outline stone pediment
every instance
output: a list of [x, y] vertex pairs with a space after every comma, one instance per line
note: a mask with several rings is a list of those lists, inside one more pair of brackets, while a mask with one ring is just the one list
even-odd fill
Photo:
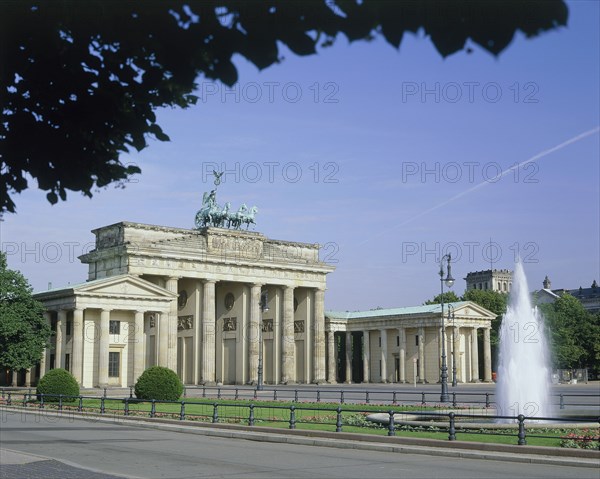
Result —
[[464, 304], [460, 306], [455, 308], [454, 312], [456, 316], [463, 316], [475, 318], [479, 318], [483, 317], [492, 319], [496, 319], [496, 315], [490, 311], [475, 303], [470, 301], [464, 302]]
[[151, 298], [160, 299], [169, 299], [176, 298], [178, 295], [138, 277], [130, 275], [117, 275], [119, 276], [110, 277], [85, 283], [73, 288], [76, 295], [81, 296], [99, 296], [122, 297]]

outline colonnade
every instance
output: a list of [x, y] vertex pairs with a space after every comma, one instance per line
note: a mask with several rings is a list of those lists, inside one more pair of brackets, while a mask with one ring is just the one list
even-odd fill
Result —
[[[179, 372], [182, 380], [187, 383], [211, 385], [223, 380], [225, 355], [224, 344], [226, 339], [233, 337], [238, 351], [236, 370], [243, 371], [236, 376], [236, 383], [254, 383], [258, 382], [259, 341], [270, 341], [272, 345], [269, 354], [273, 363], [271, 381], [277, 383], [294, 383], [297, 375], [297, 340], [302, 341], [303, 347], [301, 360], [306, 362], [306, 372], [303, 376], [303, 382], [326, 382], [324, 289], [304, 288], [304, 294], [310, 294], [310, 305], [301, 322], [295, 316], [297, 288], [289, 285], [227, 282], [219, 294], [236, 287], [243, 288], [240, 310], [235, 313], [235, 329], [228, 330], [222, 320], [229, 314], [216, 304], [219, 280], [186, 278], [186, 285], [193, 284], [198, 297], [188, 309], [182, 309], [174, 294], [181, 294], [181, 277], [150, 277], [138, 279], [160, 286], [173, 294], [173, 300], [162, 303], [162, 309], [141, 309], [137, 301], [112, 300], [109, 294], [98, 303], [80, 301], [75, 290], [72, 303], [77, 304], [75, 308], [48, 309], [44, 315], [55, 331], [51, 346], [45, 350], [40, 363], [40, 378], [51, 368], [67, 368], [84, 387], [114, 385], [127, 386], [134, 383], [146, 368], [153, 365], [164, 366]], [[283, 299], [275, 305], [274, 319], [265, 319], [261, 307], [261, 293], [268, 288], [277, 288]], [[119, 333], [115, 334], [111, 327], [113, 321], [119, 321]], [[182, 318], [191, 318], [184, 328], [181, 324]], [[109, 364], [120, 369], [117, 377]], [[119, 359], [119, 366], [114, 366], [114, 357]], [[263, 360], [268, 354], [263, 350]]]
[[[331, 330], [327, 332], [328, 355], [327, 378], [330, 383], [338, 382], [338, 363], [347, 383], [352, 382], [353, 374], [358, 370], [356, 361], [362, 362], [362, 382], [390, 382], [409, 383], [415, 380], [419, 383], [439, 382], [442, 359], [442, 328], [438, 326], [419, 326], [407, 327], [403, 326], [398, 328], [385, 328], [338, 331]], [[492, 382], [490, 327], [456, 325], [445, 328], [447, 365], [450, 379], [455, 366], [458, 382]], [[480, 374], [478, 330], [483, 329], [483, 379]], [[361, 350], [359, 355], [353, 348], [352, 334], [362, 335]], [[338, 350], [345, 350], [344, 358], [338, 357]], [[414, 343], [408, 344], [408, 336], [415, 339]], [[339, 343], [336, 339], [336, 333], [340, 336]]]

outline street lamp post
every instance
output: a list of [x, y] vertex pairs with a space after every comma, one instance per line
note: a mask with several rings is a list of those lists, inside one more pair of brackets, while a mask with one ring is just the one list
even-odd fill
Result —
[[[440, 399], [441, 403], [449, 401], [448, 386], [447, 382], [448, 378], [448, 371], [446, 359], [446, 343], [445, 334], [444, 311], [444, 304], [443, 297], [444, 283], [450, 288], [454, 283], [454, 279], [451, 274], [451, 254], [446, 254], [441, 258], [439, 276], [440, 276], [441, 292], [440, 298], [441, 304], [441, 315], [442, 337], [442, 358], [441, 371], [441, 394]], [[444, 260], [447, 259], [447, 274], [445, 279], [444, 277]]]
[[457, 373], [456, 360], [455, 337], [455, 321], [454, 308], [449, 302], [448, 307], [448, 322], [452, 322], [452, 367], [452, 387], [457, 387]]
[[261, 313], [261, 319], [259, 327], [259, 346], [258, 369], [258, 373], [257, 390], [261, 391], [264, 389], [263, 380], [263, 314], [269, 310], [268, 305], [268, 292], [261, 295], [260, 303]]

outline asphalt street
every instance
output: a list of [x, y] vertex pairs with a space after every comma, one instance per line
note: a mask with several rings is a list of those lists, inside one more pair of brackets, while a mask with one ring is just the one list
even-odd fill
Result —
[[[46, 461], [41, 460], [27, 464], [1, 464], [0, 477], [38, 478], [65, 477], [95, 478], [106, 477], [101, 474], [129, 477], [158, 478], [305, 478], [309, 477], [330, 478], [415, 478], [477, 479], [514, 477], [525, 478], [598, 478], [598, 469], [501, 461], [458, 458], [426, 455], [261, 442], [213, 437], [165, 430], [148, 429], [125, 423], [116, 424], [64, 417], [40, 416], [9, 411], [4, 413], [0, 425], [0, 449], [44, 456]], [[43, 463], [57, 467], [55, 460], [72, 467], [79, 467], [79, 476], [62, 475], [49, 468], [43, 476]], [[20, 475], [14, 475], [18, 465]]]

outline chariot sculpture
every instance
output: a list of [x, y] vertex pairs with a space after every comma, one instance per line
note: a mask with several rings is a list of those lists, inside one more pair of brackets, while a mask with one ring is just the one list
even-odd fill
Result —
[[202, 207], [196, 214], [195, 221], [195, 228], [200, 229], [205, 228], [210, 226], [215, 227], [241, 229], [244, 224], [247, 230], [251, 224], [255, 225], [255, 217], [258, 211], [256, 206], [248, 208], [246, 204], [242, 204], [236, 212], [231, 211], [231, 203], [227, 202], [222, 208], [217, 202], [216, 198], [217, 188], [221, 181], [222, 172], [220, 173], [213, 171], [215, 188], [210, 193], [205, 192], [203, 196]]

